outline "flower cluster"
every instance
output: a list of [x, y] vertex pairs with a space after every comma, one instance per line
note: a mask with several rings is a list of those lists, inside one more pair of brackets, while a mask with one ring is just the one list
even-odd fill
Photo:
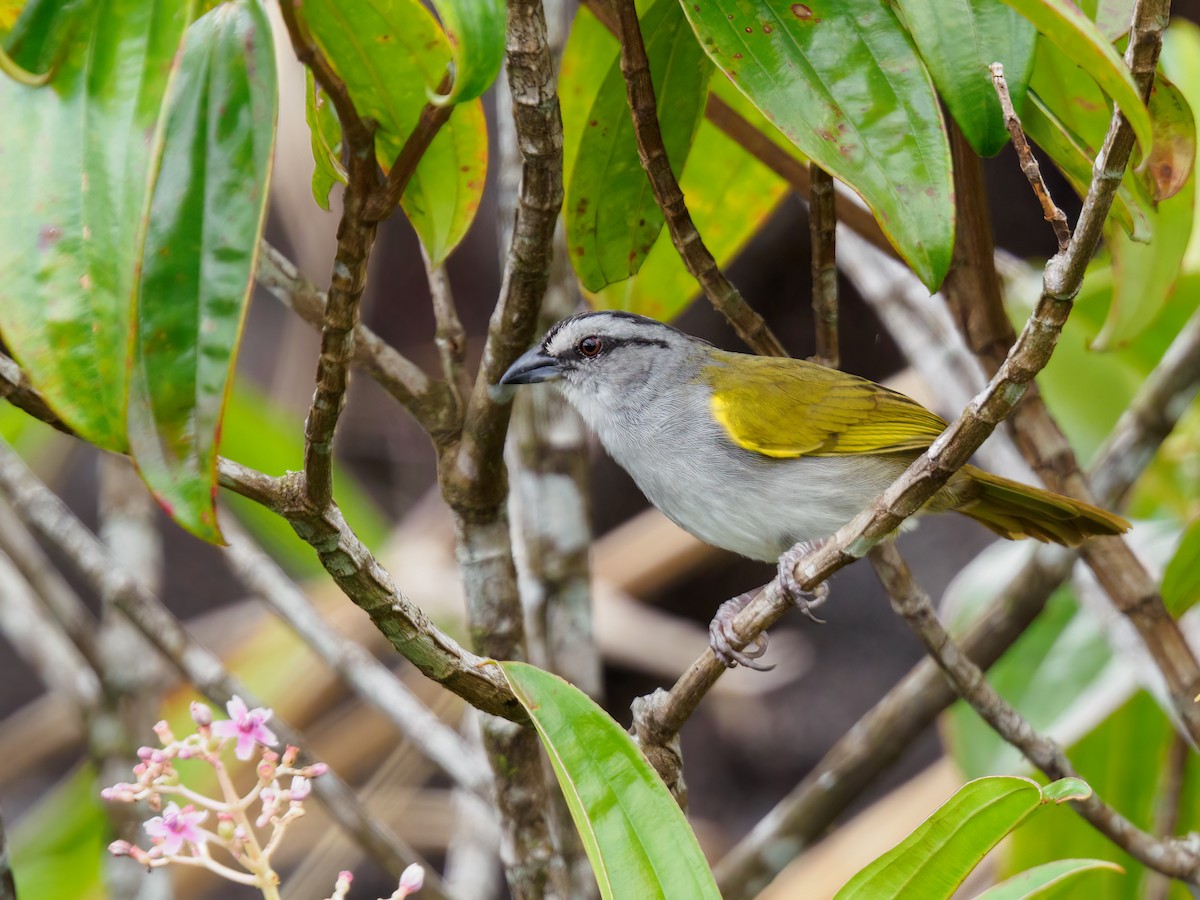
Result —
[[[149, 851], [125, 841], [115, 841], [109, 848], [114, 855], [126, 855], [151, 868], [173, 863], [203, 867], [231, 881], [258, 887], [269, 900], [277, 899], [279, 879], [270, 862], [289, 824], [304, 814], [303, 802], [311, 794], [311, 780], [328, 770], [323, 763], [297, 767], [298, 748], [288, 746], [281, 755], [270, 748], [279, 742], [267, 726], [272, 710], [260, 708], [250, 709], [237, 695], [227, 704], [228, 720], [214, 721], [210, 706], [193, 702], [191, 711], [196, 731], [177, 739], [164, 721], [154, 727], [162, 747], [142, 747], [138, 752], [139, 762], [134, 768], [135, 782], [114, 784], [100, 793], [104, 799], [115, 802], [145, 801], [158, 814], [143, 824], [152, 844]], [[184, 785], [175, 766], [176, 760], [199, 759], [212, 767], [221, 796], [211, 798]], [[246, 794], [239, 793], [220, 755], [232, 742], [237, 758], [246, 762], [259, 750], [256, 782]], [[238, 868], [211, 855], [214, 847], [223, 851]], [[251, 809], [257, 804], [258, 814], [252, 818]]]

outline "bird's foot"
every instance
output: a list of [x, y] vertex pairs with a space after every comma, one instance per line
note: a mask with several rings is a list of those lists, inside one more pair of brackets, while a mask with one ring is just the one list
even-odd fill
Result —
[[803, 558], [820, 547], [823, 541], [804, 541], [796, 544], [780, 556], [778, 563], [778, 575], [781, 586], [800, 612], [815, 623], [824, 624], [826, 621], [816, 616], [813, 611], [823, 605], [829, 594], [829, 588], [827, 582], [821, 582], [810, 591], [805, 590], [795, 578], [794, 569]]
[[756, 636], [753, 641], [741, 649], [737, 649], [737, 645], [743, 645], [743, 641], [733, 628], [733, 623], [737, 616], [760, 591], [755, 589], [728, 600], [721, 604], [710, 625], [710, 646], [719, 661], [729, 668], [739, 664], [758, 671], [770, 671], [774, 666], [756, 661], [767, 651], [767, 636], [764, 632]]

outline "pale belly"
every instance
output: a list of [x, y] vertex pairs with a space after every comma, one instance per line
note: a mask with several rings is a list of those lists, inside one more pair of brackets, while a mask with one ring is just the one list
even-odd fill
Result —
[[758, 560], [774, 561], [795, 543], [826, 538], [867, 506], [907, 465], [906, 459], [885, 457], [769, 459], [726, 448], [713, 448], [713, 452], [664, 453], [655, 457], [639, 454], [636, 464], [617, 459], [627, 469], [650, 501], [668, 517], [703, 541]]

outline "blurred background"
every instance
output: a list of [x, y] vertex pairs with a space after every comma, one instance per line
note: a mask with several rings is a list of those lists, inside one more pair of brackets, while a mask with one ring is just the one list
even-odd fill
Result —
[[[733, 670], [687, 725], [682, 736], [692, 822], [710, 859], [720, 858], [923, 654], [866, 566], [855, 565], [835, 576], [822, 627], [793, 613], [771, 632], [770, 674]], [[311, 738], [311, 747], [366, 796], [372, 809], [437, 865], [463, 826], [449, 784], [376, 713], [355, 699], [308, 649], [246, 593], [219, 549], [192, 538], [151, 510], [148, 531], [161, 546], [161, 596], [198, 638]], [[720, 602], [772, 578], [773, 569], [696, 543], [652, 510], [624, 473], [591, 441], [588, 450], [594, 574], [606, 709], [625, 724], [631, 699], [671, 682], [705, 646], [707, 624]], [[373, 381], [355, 376], [337, 439], [338, 498], [346, 517], [408, 594], [443, 628], [466, 642], [449, 519], [435, 492], [435, 459], [424, 434]], [[40, 839], [46, 869], [97, 870], [104, 819], [85, 772], [87, 729], [68, 691], [49, 689], [26, 661], [29, 650], [0, 636], [0, 803], [14, 845]], [[221, 452], [273, 475], [301, 467], [302, 422], [312, 395], [318, 334], [260, 288], [251, 307]], [[908, 830], [952, 791], [960, 778], [943, 762], [944, 742], [931, 728], [843, 818], [865, 815], [841, 842], [818, 848], [777, 883], [773, 896], [823, 897]], [[339, 209], [323, 212], [312, 202], [310, 138], [303, 117], [303, 73], [282, 40], [280, 124], [267, 238], [322, 288], [328, 281]], [[797, 357], [813, 353], [808, 223], [805, 201], [788, 194], [728, 273]], [[380, 227], [363, 308], [363, 321], [425, 370], [437, 372], [427, 279], [417, 240], [403, 216], [395, 215]], [[398, 659], [361, 613], [330, 582], [310, 551], [282, 521], [226, 494], [230, 507], [310, 593], [333, 626], [373, 649], [447, 721], [461, 720], [463, 704]], [[102, 529], [103, 455], [2, 406], [0, 426], [39, 474], [95, 531]], [[475, 360], [499, 289], [501, 219], [493, 169], [478, 218], [446, 268]], [[284, 896], [322, 898], [339, 868], [357, 870], [356, 895], [392, 889], [312, 804], [288, 844]], [[870, 307], [844, 277], [840, 283], [842, 368], [934, 402]], [[1055, 252], [1055, 241], [1009, 147], [984, 165], [998, 246], [1017, 257], [1037, 261]], [[958, 571], [994, 541], [989, 532], [962, 517], [937, 517], [903, 537], [900, 544], [924, 588], [938, 598]], [[734, 334], [705, 302], [695, 302], [675, 324], [724, 348], [743, 350]], [[173, 867], [171, 874], [179, 897], [252, 897], [256, 893]], [[1043, 168], [1055, 198], [1074, 222], [1079, 201], [1049, 164]], [[178, 718], [193, 695], [163, 670], [169, 714]], [[1173, 15], [1195, 19], [1200, 1], [1176, 2]], [[63, 565], [70, 583], [95, 609], [98, 599]]]

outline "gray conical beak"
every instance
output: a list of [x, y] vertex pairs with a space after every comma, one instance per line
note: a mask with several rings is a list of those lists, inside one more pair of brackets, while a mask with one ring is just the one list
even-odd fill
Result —
[[561, 374], [557, 360], [543, 352], [541, 347], [535, 347], [517, 359], [501, 378], [499, 383], [503, 385], [528, 384], [556, 380]]

